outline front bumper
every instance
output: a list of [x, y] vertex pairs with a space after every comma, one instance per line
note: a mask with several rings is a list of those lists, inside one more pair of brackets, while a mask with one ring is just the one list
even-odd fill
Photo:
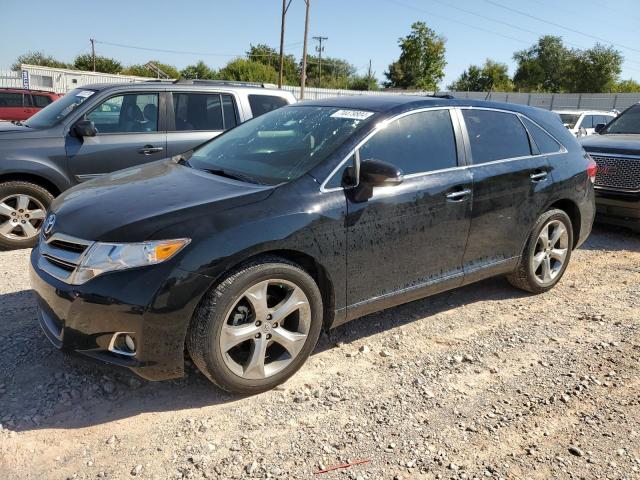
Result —
[[[66, 284], [38, 268], [39, 249], [35, 247], [31, 254], [30, 274], [32, 287], [36, 295], [38, 307], [38, 320], [46, 336], [56, 348], [67, 349], [114, 364], [129, 368], [142, 377], [151, 380], [161, 380], [180, 377], [184, 374], [184, 342], [190, 320], [199, 300], [209, 287], [211, 280], [206, 277], [182, 271], [166, 264], [105, 274], [79, 286]], [[109, 350], [115, 332], [129, 332], [136, 342], [135, 355], [123, 355]]]
[[598, 192], [596, 195], [596, 206], [597, 210], [596, 221], [597, 222], [626, 227], [640, 233], [640, 196], [610, 196], [605, 193]]

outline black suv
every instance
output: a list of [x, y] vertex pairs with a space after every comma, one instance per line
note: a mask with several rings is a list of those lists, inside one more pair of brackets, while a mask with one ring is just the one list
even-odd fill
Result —
[[165, 158], [187, 151], [246, 120], [295, 101], [291, 93], [239, 82], [203, 81], [152, 82], [140, 83], [93, 85], [73, 90], [24, 122], [0, 122], [0, 247], [21, 248], [33, 246], [44, 219], [46, 210], [55, 196], [80, 182], [124, 168]]
[[518, 288], [537, 293], [549, 290], [561, 279], [573, 251], [589, 236], [595, 212], [593, 182], [596, 166], [553, 113], [523, 106], [409, 96], [371, 96], [306, 102], [275, 110], [225, 133], [187, 155], [115, 173], [68, 190], [53, 202], [38, 246], [31, 253], [31, 279], [38, 298], [40, 325], [54, 345], [128, 367], [149, 380], [182, 376], [185, 345], [199, 370], [223, 388], [239, 392], [258, 392], [279, 384], [295, 372], [312, 352], [322, 328], [330, 328], [369, 313], [493, 276], [504, 275]]
[[607, 125], [601, 124], [596, 127], [596, 134], [581, 139], [582, 146], [597, 163], [597, 172], [595, 185], [596, 193], [597, 216], [596, 220], [600, 222], [628, 227], [635, 231], [640, 233], [640, 104], [636, 104], [628, 109]]

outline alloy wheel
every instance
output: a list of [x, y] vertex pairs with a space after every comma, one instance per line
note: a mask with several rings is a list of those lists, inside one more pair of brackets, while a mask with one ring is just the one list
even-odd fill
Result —
[[285, 368], [295, 359], [306, 343], [311, 324], [311, 308], [308, 298], [301, 288], [289, 281], [281, 279], [270, 279], [256, 284], [245, 290], [226, 314], [220, 337], [219, 344], [226, 366], [235, 374], [245, 379], [264, 379], [276, 374]]
[[0, 202], [0, 236], [10, 240], [28, 240], [37, 236], [40, 228], [46, 216], [46, 209], [40, 201], [30, 195], [22, 194], [16, 194], [3, 198]]
[[560, 220], [550, 220], [541, 230], [536, 243], [534, 254], [531, 258], [531, 268], [538, 283], [543, 286], [551, 284], [562, 271], [569, 249], [569, 236], [565, 225]]

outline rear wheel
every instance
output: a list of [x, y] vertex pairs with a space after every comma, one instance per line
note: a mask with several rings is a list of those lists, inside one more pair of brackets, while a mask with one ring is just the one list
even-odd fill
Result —
[[270, 389], [285, 381], [299, 369], [311, 353], [317, 342], [322, 324], [322, 299], [314, 279], [297, 265], [281, 258], [266, 258], [248, 264], [226, 278], [207, 295], [195, 313], [187, 340], [187, 348], [194, 362], [203, 374], [225, 390], [247, 394], [256, 393]]
[[568, 265], [571, 255], [573, 243], [573, 233], [571, 220], [563, 210], [554, 209], [546, 212], [538, 219], [528, 239], [516, 271], [507, 278], [511, 284], [518, 288], [534, 293], [541, 293], [549, 290], [561, 279]]
[[47, 210], [53, 200], [53, 195], [41, 186], [29, 182], [19, 181], [13, 181], [0, 184], [0, 246], [7, 248], [29, 248], [34, 246], [46, 215]]

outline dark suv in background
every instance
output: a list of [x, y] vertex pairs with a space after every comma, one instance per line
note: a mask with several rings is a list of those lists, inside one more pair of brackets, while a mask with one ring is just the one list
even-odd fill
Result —
[[20, 248], [33, 246], [43, 222], [46, 211], [54, 197], [76, 184], [118, 170], [172, 156], [187, 151], [244, 121], [296, 101], [291, 93], [254, 84], [216, 81], [187, 81], [167, 82], [152, 81], [142, 83], [95, 85], [75, 89], [24, 122], [0, 122], [0, 247]]
[[597, 221], [617, 225], [628, 227], [635, 231], [640, 233], [640, 103], [629, 108], [607, 125], [601, 124], [596, 127], [596, 135], [589, 136], [581, 139], [581, 144], [597, 164], [596, 189]]
[[360, 96], [306, 102], [278, 109], [230, 130], [188, 154], [115, 173], [71, 189], [54, 201], [39, 243], [31, 253], [32, 285], [38, 296], [39, 318], [44, 332], [55, 345], [130, 368], [148, 379], [167, 379], [183, 375], [185, 345], [197, 366], [208, 378], [230, 391], [253, 393], [273, 387], [290, 377], [312, 352], [321, 330], [379, 310], [496, 275], [504, 275], [517, 287], [537, 294], [551, 289], [561, 278], [575, 249], [589, 236], [595, 211], [593, 183], [595, 165], [554, 113], [525, 106], [410, 96]]

